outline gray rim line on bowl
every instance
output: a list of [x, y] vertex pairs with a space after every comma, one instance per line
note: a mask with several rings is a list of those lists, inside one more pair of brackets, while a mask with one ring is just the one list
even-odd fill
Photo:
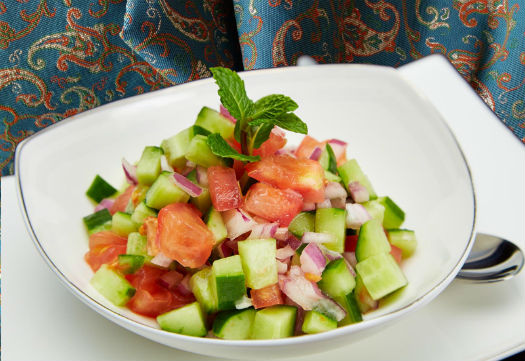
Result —
[[[473, 244], [477, 215], [476, 201], [474, 185], [469, 164], [454, 134], [444, 119], [427, 97], [422, 95], [413, 84], [391, 67], [373, 66], [396, 74], [429, 108], [433, 110], [441, 123], [450, 134], [466, 166], [471, 186], [474, 212], [469, 240], [458, 262], [445, 278], [431, 289], [407, 305], [376, 318], [345, 326], [323, 333], [270, 340], [227, 340], [228, 345], [234, 346], [249, 347], [253, 345], [258, 346], [264, 346], [295, 345], [307, 342], [326, 339], [336, 336], [343, 336], [347, 329], [352, 328], [357, 331], [363, 328], [377, 324], [386, 316], [397, 318], [407, 312], [410, 307], [418, 308], [431, 301], [435, 297], [430, 297], [450, 284], [466, 259]], [[56, 127], [65, 125], [82, 117], [82, 113], [47, 127], [19, 143], [15, 153], [15, 170], [17, 190], [26, 227], [34, 243], [43, 259], [55, 272], [64, 285], [68, 286], [80, 300], [91, 308], [95, 306], [99, 307], [105, 317], [115, 317], [130, 327], [124, 327], [134, 332], [133, 327], [139, 327], [145, 331], [157, 333], [164, 336], [168, 334], [172, 337], [179, 338], [183, 341], [190, 340], [194, 342], [218, 345], [224, 345], [225, 340], [209, 338], [196, 337], [167, 332], [131, 319], [98, 302], [80, 289], [64, 275], [48, 256], [44, 250], [36, 234], [29, 218], [23, 193], [20, 175], [20, 160], [22, 148], [33, 139]], [[264, 76], [268, 73], [276, 73], [284, 71], [304, 71], [305, 67], [286, 67], [288, 68], [265, 69], [239, 73], [242, 78]], [[208, 82], [213, 82], [213, 79], [209, 78], [195, 81], [177, 86], [159, 90], [160, 91], [180, 91], [193, 86], [199, 86]], [[370, 65], [352, 64], [332, 64], [307, 68], [311, 71], [317, 71], [329, 68], [345, 68], [349, 66], [356, 67], [370, 68]], [[138, 97], [131, 97], [100, 106], [90, 111], [92, 113], [115, 107], [119, 107], [126, 102], [135, 101]], [[154, 92], [139, 95], [142, 99], [154, 96]]]

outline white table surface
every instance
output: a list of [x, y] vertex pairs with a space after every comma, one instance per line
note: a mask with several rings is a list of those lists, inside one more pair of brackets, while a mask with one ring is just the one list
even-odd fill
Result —
[[[25, 360], [116, 360], [213, 360], [213, 358], [188, 353], [155, 343], [132, 333], [114, 324], [91, 310], [66, 290], [38, 254], [27, 232], [18, 206], [14, 176], [1, 178], [1, 238], [2, 292], [1, 319], [2, 361]], [[525, 271], [510, 281], [493, 284], [473, 284], [457, 279], [430, 304], [412, 313], [376, 334], [341, 348], [301, 358], [302, 361], [317, 360], [449, 360], [497, 360], [525, 349]], [[402, 73], [428, 96], [445, 118], [461, 144], [472, 171], [477, 194], [478, 231], [497, 234], [512, 240], [525, 249], [525, 147], [488, 109], [469, 87], [442, 58], [433, 56], [402, 68]]]

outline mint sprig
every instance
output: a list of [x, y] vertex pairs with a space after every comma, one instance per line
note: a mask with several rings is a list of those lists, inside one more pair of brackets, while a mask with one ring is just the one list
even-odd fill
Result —
[[231, 148], [225, 139], [219, 140], [220, 135], [213, 134], [211, 139], [208, 135], [208, 144], [213, 153], [219, 156], [248, 161], [258, 160], [259, 157], [252, 157], [253, 150], [259, 148], [270, 136], [271, 130], [276, 126], [296, 133], [307, 134], [307, 126], [298, 116], [293, 113], [298, 107], [297, 103], [287, 96], [280, 94], [274, 94], [266, 96], [254, 102], [247, 95], [244, 83], [237, 73], [229, 69], [220, 67], [214, 67], [210, 69], [219, 88], [218, 93], [222, 104], [237, 121], [234, 131], [234, 137], [241, 144], [242, 154]]

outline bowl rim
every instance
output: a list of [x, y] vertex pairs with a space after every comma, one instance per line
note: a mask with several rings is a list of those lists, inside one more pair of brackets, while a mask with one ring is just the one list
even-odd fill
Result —
[[[47, 264], [57, 276], [63, 285], [84, 303], [105, 317], [116, 322], [127, 329], [144, 336], [148, 333], [152, 333], [162, 338], [166, 337], [175, 339], [180, 341], [211, 346], [232, 346], [244, 348], [274, 346], [295, 346], [311, 342], [316, 342], [351, 334], [397, 318], [428, 303], [452, 282], [468, 256], [473, 244], [477, 222], [477, 204], [475, 187], [470, 166], [466, 157], [455, 135], [441, 114], [424, 94], [420, 92], [412, 83], [408, 81], [394, 68], [385, 66], [365, 64], [324, 64], [313, 67], [290, 67], [263, 69], [238, 72], [243, 80], [253, 76], [263, 76], [269, 73], [275, 73], [295, 71], [301, 72], [306, 70], [315, 71], [331, 68], [336, 70], [350, 67], [390, 72], [416, 93], [422, 103], [436, 114], [436, 119], [448, 132], [460, 154], [467, 171], [473, 204], [472, 225], [468, 241], [459, 260], [446, 276], [432, 288], [403, 307], [395, 309], [379, 317], [340, 327], [326, 332], [296, 336], [278, 339], [251, 340], [228, 340], [213, 338], [189, 336], [165, 331], [131, 319], [102, 304], [83, 291], [64, 275], [60, 269], [46, 253], [29, 218], [20, 175], [22, 151], [25, 146], [41, 135], [74, 121], [81, 121], [85, 115], [123, 106], [129, 102], [142, 101], [151, 97], [155, 97], [159, 92], [182, 91], [189, 88], [207, 86], [214, 82], [213, 78], [201, 79], [186, 83], [114, 101], [66, 118], [43, 129], [25, 139], [18, 144], [15, 153], [15, 178], [19, 207], [23, 216], [25, 226], [37, 250]], [[136, 328], [142, 331], [137, 333]]]

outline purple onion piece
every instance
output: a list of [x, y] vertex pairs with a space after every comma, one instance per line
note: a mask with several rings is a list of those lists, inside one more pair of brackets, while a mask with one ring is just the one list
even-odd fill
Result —
[[122, 165], [125, 175], [126, 179], [129, 184], [136, 185], [138, 184], [138, 182], [136, 174], [136, 166], [135, 166], [131, 164], [124, 158], [122, 158]]
[[358, 203], [347, 203], [346, 206], [346, 227], [352, 229], [359, 229], [364, 223], [372, 218], [364, 206]]
[[320, 147], [315, 147], [312, 152], [309, 158], [309, 159], [313, 160], [318, 161], [322, 153], [322, 151]]
[[324, 233], [308, 232], [304, 232], [302, 239], [301, 239], [303, 243], [328, 243], [333, 242], [334, 238], [333, 234]]
[[96, 206], [94, 211], [97, 212], [105, 208], [109, 210], [110, 210], [113, 205], [115, 201], [114, 199], [105, 198]]
[[362, 184], [357, 181], [353, 181], [348, 184], [348, 186], [349, 192], [353, 200], [357, 203], [361, 203], [365, 202], [369, 200], [369, 193], [367, 189]]
[[168, 268], [173, 261], [173, 260], [164, 255], [164, 254], [160, 252], [150, 261], [151, 263], [163, 268]]
[[345, 189], [340, 183], [336, 182], [328, 182], [325, 187], [325, 198], [327, 199], [344, 198], [346, 199], [347, 195], [348, 195]]
[[202, 192], [202, 188], [190, 181], [189, 179], [182, 175], [174, 171], [172, 180], [173, 179], [176, 185], [191, 196], [194, 197], [198, 197]]
[[303, 250], [300, 257], [301, 269], [306, 273], [310, 273], [316, 275], [320, 277], [326, 265], [326, 260], [321, 250], [318, 245], [314, 243], [309, 243]]
[[207, 169], [203, 167], [198, 165], [196, 168], [196, 177], [197, 181], [200, 185], [204, 187], [208, 187], [209, 184], [208, 179], [207, 173]]

